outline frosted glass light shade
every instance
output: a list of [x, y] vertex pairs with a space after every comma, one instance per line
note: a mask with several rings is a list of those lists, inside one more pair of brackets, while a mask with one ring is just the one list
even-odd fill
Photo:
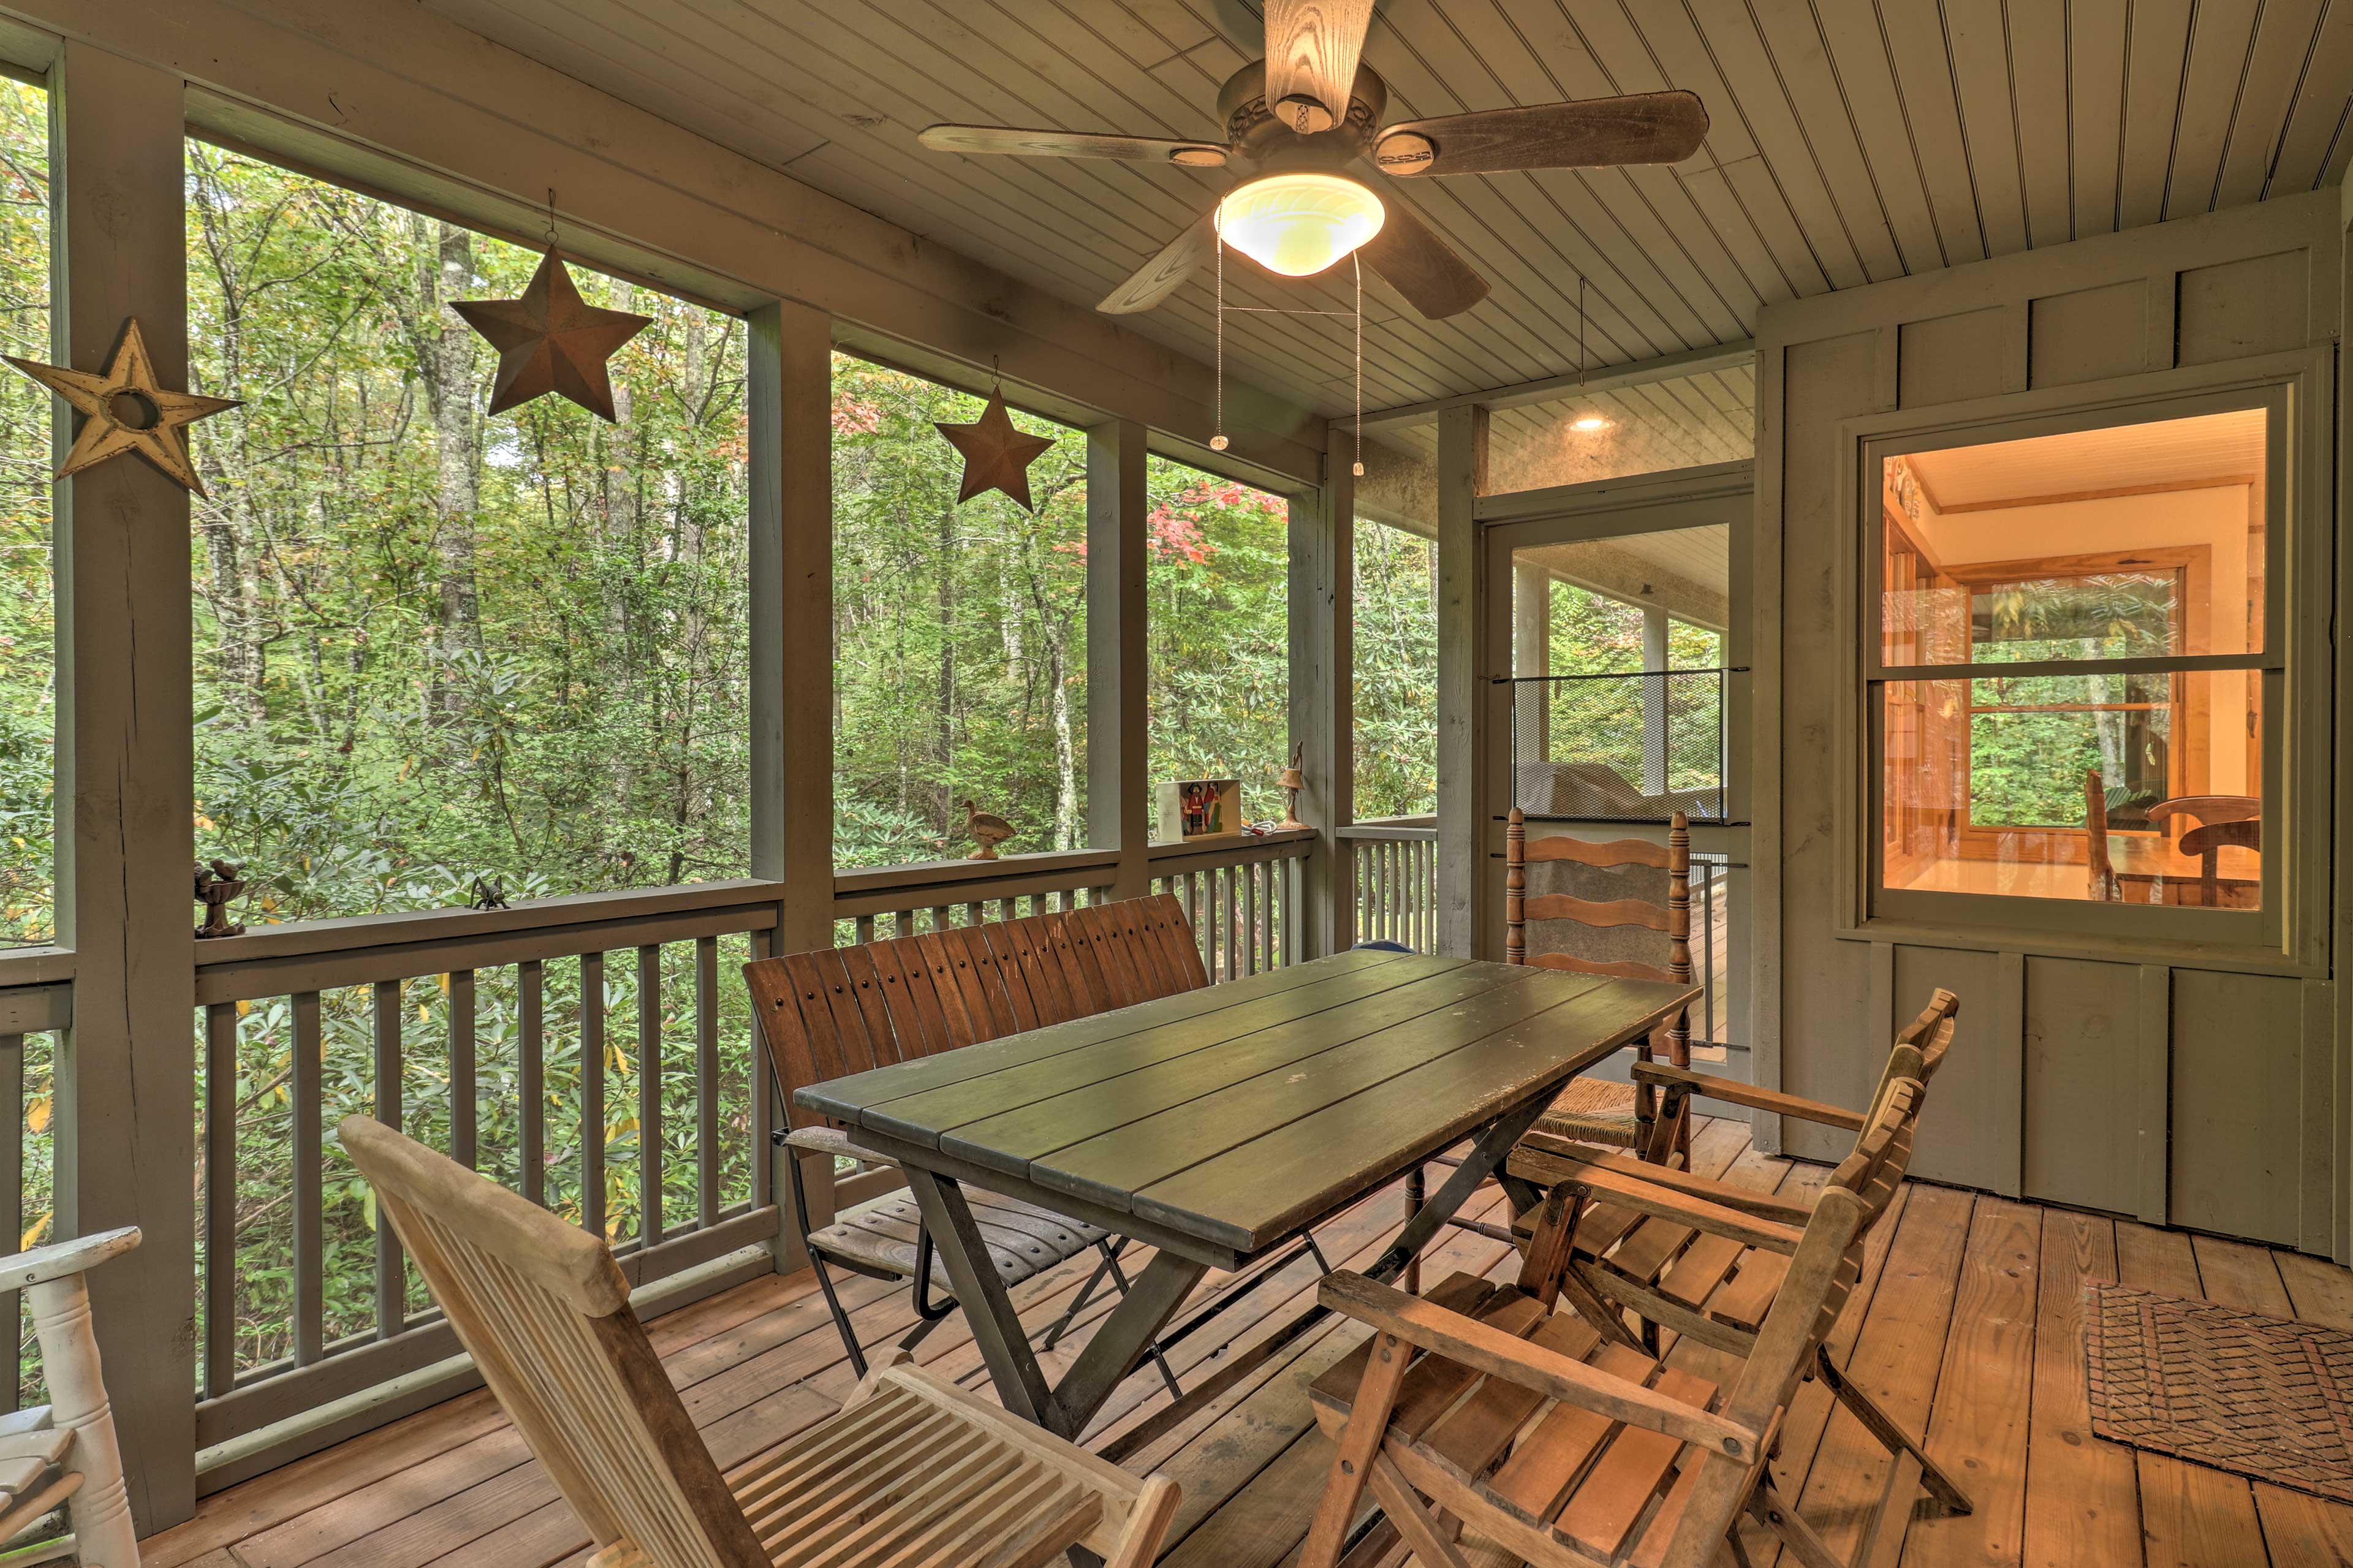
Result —
[[1222, 240], [1276, 273], [1301, 278], [1320, 272], [1372, 239], [1379, 231], [1387, 216], [1379, 198], [1361, 184], [1342, 176], [1316, 172], [1273, 174], [1248, 183], [1226, 195], [1218, 207], [1218, 228]]

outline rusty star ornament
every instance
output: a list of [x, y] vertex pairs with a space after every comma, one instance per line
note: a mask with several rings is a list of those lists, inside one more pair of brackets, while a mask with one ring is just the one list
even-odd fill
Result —
[[501, 353], [489, 411], [492, 416], [552, 392], [610, 421], [617, 422], [606, 361], [652, 321], [650, 317], [590, 306], [582, 299], [557, 251], [551, 246], [521, 298], [515, 300], [452, 301], [450, 307]]
[[989, 489], [999, 490], [1031, 513], [1035, 511], [1029, 483], [1028, 468], [1055, 443], [1052, 437], [1026, 436], [1012, 425], [1000, 389], [994, 391], [979, 419], [966, 426], [935, 422], [935, 429], [965, 457], [965, 468], [958, 500], [959, 505]]
[[84, 416], [84, 423], [57, 476], [59, 479], [125, 453], [136, 453], [199, 497], [206, 493], [191, 462], [182, 430], [196, 421], [239, 405], [238, 401], [162, 390], [135, 317], [126, 321], [121, 336], [104, 372], [88, 373], [7, 355], [6, 363], [54, 392]]

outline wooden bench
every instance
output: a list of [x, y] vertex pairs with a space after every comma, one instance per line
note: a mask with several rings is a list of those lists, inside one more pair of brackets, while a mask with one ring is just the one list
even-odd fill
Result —
[[[918, 1321], [902, 1344], [909, 1348], [955, 1309], [954, 1300], [933, 1301], [929, 1288], [948, 1286], [912, 1195], [887, 1199], [824, 1226], [812, 1226], [798, 1153], [888, 1163], [794, 1101], [795, 1091], [812, 1084], [1205, 986], [1211, 983], [1189, 924], [1175, 897], [1161, 895], [752, 961], [743, 970], [786, 1110], [791, 1212], [849, 1357], [862, 1376], [866, 1363], [828, 1269], [828, 1262], [873, 1278], [912, 1280]], [[1033, 1205], [976, 1190], [968, 1194], [998, 1274], [1010, 1286], [1094, 1248], [1103, 1255], [1094, 1274], [1046, 1337], [1050, 1347], [1106, 1277], [1124, 1291], [1117, 1237]]]

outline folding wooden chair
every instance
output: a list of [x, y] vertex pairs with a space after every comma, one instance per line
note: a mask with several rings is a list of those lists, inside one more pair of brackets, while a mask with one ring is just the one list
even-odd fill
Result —
[[598, 1544], [593, 1568], [877, 1568], [882, 1563], [1040, 1568], [1074, 1545], [1100, 1554], [1114, 1568], [1148, 1568], [1166, 1529], [1179, 1489], [1164, 1478], [1137, 1479], [896, 1358], [869, 1373], [839, 1413], [723, 1477], [628, 1305], [627, 1283], [602, 1240], [373, 1120], [353, 1116], [340, 1125], [343, 1142], [505, 1412]]
[[[822, 1227], [812, 1227], [799, 1154], [889, 1163], [792, 1101], [795, 1091], [810, 1084], [1209, 984], [1192, 931], [1176, 898], [1164, 895], [752, 961], [743, 969], [786, 1119], [788, 1208], [853, 1367], [863, 1376], [867, 1362], [830, 1273], [835, 1266], [875, 1279], [911, 1280], [917, 1321], [899, 1343], [909, 1350], [958, 1309], [915, 1202], [908, 1194], [887, 1198]], [[1124, 1294], [1129, 1283], [1118, 1259], [1124, 1239], [1039, 1206], [973, 1189], [969, 1196], [998, 1275], [1009, 1287], [1093, 1249], [1100, 1257], [1093, 1272], [1041, 1342], [1050, 1349], [1107, 1279]], [[1155, 1346], [1150, 1356], [1173, 1394], [1179, 1390], [1166, 1358]]]
[[[1550, 835], [1529, 844], [1523, 812], [1513, 807], [1506, 831], [1505, 962], [1610, 976], [1688, 984], [1694, 977], [1690, 952], [1690, 827], [1684, 813], [1674, 813], [1665, 846], [1634, 838], [1598, 843]], [[1644, 1160], [1660, 1161], [1688, 1151], [1688, 1125], [1657, 1114], [1651, 1088], [1638, 1079], [1628, 1095], [1630, 1111], [1577, 1108], [1568, 1102], [1585, 1086], [1576, 1086], [1537, 1124], [1552, 1135], [1636, 1151]], [[1644, 928], [1665, 939], [1665, 965], [1632, 959], [1595, 959], [1566, 952], [1527, 952], [1527, 927], [1549, 922], [1570, 922], [1595, 931]], [[1528, 865], [1548, 862], [1575, 866], [1595, 879], [1622, 877], [1630, 867], [1664, 872], [1665, 902], [1641, 898], [1588, 899], [1565, 893], [1526, 894]], [[1638, 1065], [1653, 1061], [1661, 1050], [1673, 1068], [1690, 1068], [1688, 1017], [1680, 1014], [1637, 1047]]]
[[[1655, 1355], [1662, 1329], [1745, 1355], [1785, 1284], [1788, 1260], [1771, 1243], [1782, 1228], [1807, 1225], [1815, 1205], [1602, 1152], [1590, 1145], [1532, 1135], [1515, 1148], [1508, 1169], [1549, 1193], [1535, 1214], [1526, 1252], [1529, 1277], [1546, 1300], [1560, 1293], [1601, 1336]], [[1918, 1083], [1915, 1118], [1925, 1102], [1926, 1086], [1946, 1057], [1956, 1026], [1958, 999], [1941, 989], [1895, 1041], [1867, 1111], [1862, 1115], [1722, 1080], [1659, 1075], [1668, 1092], [1709, 1095], [1719, 1086], [1757, 1104], [1858, 1131], [1857, 1148], [1830, 1184], [1855, 1181], [1869, 1131], [1898, 1083]], [[1955, 1514], [1971, 1511], [1963, 1489], [1929, 1459], [1923, 1447], [1818, 1350], [1812, 1372], [1886, 1447], [1911, 1456], [1939, 1508]], [[1911, 1128], [1901, 1131], [1907, 1167]]]
[[[1857, 1149], [1798, 1228], [1774, 1221], [1743, 1222], [1755, 1245], [1786, 1260], [1786, 1271], [1759, 1331], [1744, 1339], [1738, 1374], [1725, 1387], [1676, 1369], [1552, 1306], [1544, 1260], [1532, 1254], [1514, 1287], [1456, 1274], [1422, 1300], [1348, 1272], [1326, 1277], [1319, 1299], [1375, 1331], [1363, 1348], [1315, 1382], [1310, 1397], [1338, 1454], [1301, 1558], [1302, 1568], [1335, 1568], [1368, 1485], [1396, 1533], [1426, 1568], [1521, 1560], [1542, 1568], [1714, 1568], [1744, 1510], [1771, 1530], [1808, 1568], [1839, 1568], [1841, 1560], [1774, 1489], [1767, 1460], [1788, 1404], [1861, 1274], [1864, 1234], [1903, 1180], [1922, 1086], [1908, 1078], [1892, 1083]], [[1898, 1458], [1851, 1563], [1892, 1563], [1912, 1510], [1920, 1471], [1909, 1452]]]

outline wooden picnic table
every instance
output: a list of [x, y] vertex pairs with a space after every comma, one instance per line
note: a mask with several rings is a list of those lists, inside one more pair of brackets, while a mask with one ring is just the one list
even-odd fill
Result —
[[[1467, 1136], [1474, 1145], [1369, 1273], [1395, 1275], [1478, 1188], [1567, 1081], [1641, 1037], [1698, 995], [1696, 988], [1494, 963], [1359, 950], [810, 1086], [796, 1100], [846, 1125], [853, 1141], [902, 1167], [1006, 1407], [1050, 1430], [1075, 1438], [1209, 1268], [1240, 1272]], [[961, 1190], [968, 1183], [1153, 1245], [1153, 1259], [1057, 1385], [1049, 1388]], [[1187, 1405], [1215, 1395], [1246, 1367], [1230, 1367], [1187, 1395]]]

